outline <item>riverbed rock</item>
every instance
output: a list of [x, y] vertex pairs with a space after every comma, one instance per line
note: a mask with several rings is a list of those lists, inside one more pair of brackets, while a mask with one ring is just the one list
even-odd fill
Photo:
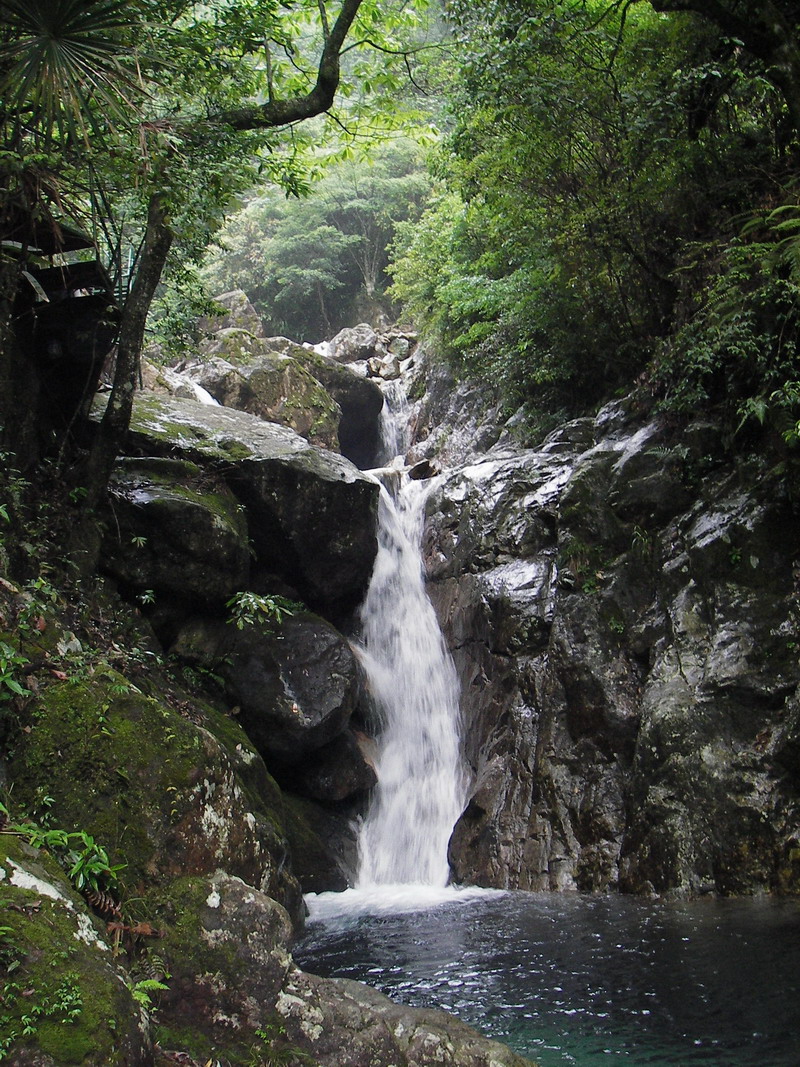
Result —
[[231, 330], [214, 335], [202, 360], [185, 364], [183, 370], [222, 405], [251, 413], [265, 420], [289, 427], [312, 443], [321, 447], [338, 450], [339, 429], [341, 409], [329, 392], [300, 362], [289, 354], [275, 350], [273, 339], [257, 338], [247, 335], [250, 339], [245, 358], [242, 352], [231, 350]]
[[200, 320], [199, 327], [200, 331], [206, 333], [217, 333], [225, 329], [236, 329], [245, 330], [255, 337], [262, 337], [264, 333], [263, 325], [259, 316], [245, 292], [237, 289], [219, 295], [214, 298], [214, 302], [222, 309], [219, 314], [206, 317]]
[[378, 783], [375, 768], [375, 742], [356, 731], [348, 730], [341, 733], [316, 753], [313, 762], [305, 762], [300, 765], [294, 777], [294, 787], [300, 794], [315, 800], [331, 803], [338, 803], [369, 791]]
[[320, 383], [338, 406], [341, 413], [338, 425], [339, 450], [359, 468], [367, 469], [375, 465], [380, 441], [380, 421], [384, 400], [383, 393], [376, 383], [332, 358], [321, 354], [305, 346], [299, 346], [285, 338], [271, 338], [268, 342], [275, 351], [293, 359]]
[[329, 350], [331, 358], [340, 363], [352, 363], [360, 361], [365, 361], [376, 356], [380, 358], [385, 356], [386, 352], [375, 329], [365, 322], [353, 327], [349, 327], [342, 330], [330, 341]]
[[192, 1052], [199, 1058], [213, 1054], [241, 1063], [243, 1051], [261, 1057], [301, 1055], [324, 1067], [525, 1067], [529, 1062], [445, 1013], [397, 1005], [377, 992], [355, 982], [321, 978], [301, 972], [291, 960], [288, 950], [291, 925], [282, 909], [262, 894], [221, 872], [208, 879], [185, 879], [151, 901], [154, 913], [167, 932], [162, 946], [171, 961], [172, 977], [160, 1005], [162, 1045], [177, 1048], [187, 1028], [206, 1036], [205, 1044], [195, 1036]]
[[299, 916], [301, 894], [288, 866], [279, 792], [241, 728], [209, 707], [194, 709], [192, 721], [166, 702], [142, 693], [118, 672], [106, 666], [84, 679], [67, 679], [51, 685], [40, 694], [35, 721], [16, 748], [9, 770], [14, 782], [15, 803], [34, 815], [40, 807], [40, 783], [46, 782], [51, 804], [65, 830], [89, 832], [107, 851], [113, 862], [126, 865], [121, 878], [130, 896], [141, 892], [144, 885], [181, 874], [204, 873], [221, 867], [282, 900], [294, 916]]
[[136, 397], [127, 448], [134, 456], [171, 456], [194, 463], [224, 482], [247, 511], [254, 570], [275, 577], [296, 591], [310, 606], [343, 616], [362, 601], [377, 550], [376, 522], [379, 487], [344, 458], [313, 446], [289, 429], [266, 422], [244, 412], [140, 392]]

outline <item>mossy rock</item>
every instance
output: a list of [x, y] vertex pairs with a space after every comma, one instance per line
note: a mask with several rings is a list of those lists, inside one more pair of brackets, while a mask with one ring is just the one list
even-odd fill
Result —
[[237, 410], [141, 393], [136, 396], [127, 443], [132, 455], [179, 457], [219, 473], [248, 511], [255, 566], [287, 583], [312, 608], [334, 618], [344, 617], [361, 602], [369, 581], [377, 549], [377, 517], [379, 486], [340, 455], [314, 447], [289, 429]]
[[225, 376], [217, 375], [210, 391], [222, 404], [256, 415], [265, 420], [289, 427], [312, 444], [337, 451], [339, 447], [339, 425], [341, 414], [339, 405], [317, 378], [301, 362], [290, 356], [263, 350], [254, 355], [249, 366], [232, 368]]
[[[49, 816], [53, 824], [90, 833], [108, 850], [112, 863], [126, 863], [120, 877], [127, 895], [139, 895], [151, 881], [224, 868], [286, 900], [294, 912], [299, 908], [299, 888], [289, 873], [281, 812], [273, 808], [279, 797], [266, 772], [255, 772], [259, 759], [235, 724], [222, 729], [221, 716], [213, 721], [224, 741], [159, 700], [145, 696], [109, 668], [90, 677], [52, 685], [40, 694], [29, 732], [23, 736], [10, 767], [16, 805], [34, 817], [40, 816], [43, 790], [49, 795]], [[257, 797], [259, 787], [269, 791]]]
[[0, 1010], [0, 1058], [11, 1067], [70, 1067], [73, 1063], [87, 1067], [136, 1067], [153, 1064], [147, 1018], [133, 999], [131, 990], [92, 918], [54, 860], [7, 833], [0, 835], [0, 971], [5, 972]]
[[293, 859], [293, 870], [305, 892], [341, 892], [349, 886], [346, 870], [355, 871], [357, 846], [351, 820], [346, 815], [339, 816], [313, 801], [287, 793], [285, 797], [286, 827]]
[[286, 911], [271, 898], [221, 871], [210, 877], [180, 878], [151, 892], [145, 900], [146, 909], [163, 934], [157, 950], [167, 961], [170, 971], [169, 988], [160, 999], [158, 1041], [163, 1048], [185, 1050], [204, 1061], [212, 1057], [235, 1064], [252, 1064], [252, 1046], [258, 1043], [257, 1030], [268, 1028], [286, 975], [292, 964], [288, 949], [293, 926]]
[[238, 590], [247, 587], [250, 561], [247, 519], [242, 508], [226, 484], [194, 464], [169, 458], [120, 459], [111, 477], [110, 492], [115, 521], [106, 534], [102, 554], [102, 567], [127, 587], [139, 592], [150, 589], [157, 600], [162, 596], [203, 604], [222, 602]]

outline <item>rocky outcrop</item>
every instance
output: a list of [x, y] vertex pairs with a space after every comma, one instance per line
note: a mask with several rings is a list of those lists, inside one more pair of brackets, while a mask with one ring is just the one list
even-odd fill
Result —
[[[408, 460], [413, 463], [434, 457], [441, 468], [452, 468], [484, 453], [497, 443], [504, 430], [504, 416], [496, 390], [489, 384], [457, 380], [452, 370], [422, 345], [415, 351], [413, 365], [406, 377], [409, 394], [418, 398], [410, 419], [412, 445]], [[506, 437], [511, 438], [511, 430], [505, 430]]]
[[796, 589], [800, 528], [781, 472], [756, 460], [726, 465], [710, 426], [693, 424], [676, 440], [659, 420], [643, 423], [619, 404], [562, 427], [533, 451], [500, 444], [442, 480], [430, 501], [425, 550], [434, 601], [450, 642], [463, 685], [467, 754], [475, 775], [470, 801], [450, 840], [451, 864], [459, 881], [527, 889], [622, 889], [640, 892], [748, 892], [761, 888], [800, 888], [798, 837], [800, 771], [794, 746], [798, 681]]
[[[217, 671], [224, 679], [239, 707], [240, 720], [257, 749], [266, 757], [288, 765], [308, 762], [312, 754], [343, 735], [358, 702], [359, 680], [355, 658], [347, 641], [328, 622], [303, 611], [284, 618], [274, 629], [251, 625], [238, 630], [222, 621], [196, 618], [182, 628], [172, 649], [183, 661]], [[339, 749], [339, 756], [345, 757], [345, 748]]]
[[[314, 447], [290, 430], [235, 410], [139, 392], [135, 403], [128, 448], [137, 457], [175, 457], [197, 466], [217, 486], [224, 486], [246, 511], [252, 553], [251, 580], [262, 587], [271, 581], [287, 588], [311, 606], [335, 617], [345, 615], [361, 601], [368, 582], [377, 549], [376, 530], [378, 486], [342, 457]], [[154, 531], [146, 524], [140, 529], [133, 523], [131, 537], [149, 537]], [[164, 531], [163, 538], [179, 542], [182, 532]]]
[[342, 330], [329, 342], [328, 349], [331, 358], [340, 363], [347, 364], [365, 361], [376, 356], [387, 354], [375, 329], [367, 323], [362, 323], [354, 327], [349, 327]]
[[274, 339], [255, 338], [250, 335], [246, 351], [242, 350], [240, 342], [228, 331], [215, 334], [201, 361], [183, 365], [183, 372], [195, 381], [222, 405], [251, 413], [267, 421], [287, 426], [313, 444], [330, 449], [338, 450], [341, 409], [322, 383], [292, 356], [275, 350]]
[[380, 420], [384, 399], [381, 389], [371, 380], [348, 367], [306, 348], [300, 348], [294, 355], [324, 387], [334, 399], [341, 410], [341, 418], [338, 431], [340, 451], [359, 467], [365, 469], [375, 466], [380, 443]]
[[250, 556], [247, 519], [238, 501], [221, 477], [190, 462], [153, 457], [121, 460], [116, 465], [109, 488], [115, 523], [108, 529], [102, 556], [107, 571], [124, 585], [140, 592], [150, 590], [150, 596], [197, 604], [222, 603], [237, 591], [248, 587]]
[[210, 1042], [202, 1052], [239, 1061], [248, 1044], [251, 1054], [290, 1059], [292, 1053], [309, 1058], [320, 1067], [390, 1067], [526, 1067], [527, 1061], [442, 1012], [404, 1007], [355, 982], [320, 978], [300, 972], [287, 952], [291, 927], [284, 912], [273, 900], [221, 872], [209, 879], [187, 879], [153, 900], [154, 911], [168, 932], [164, 943], [174, 966], [170, 986], [161, 1003], [163, 1041], [168, 1042], [171, 1029], [183, 1032], [187, 1026], [208, 1036]]
[[[296, 918], [301, 914], [300, 889], [287, 864], [287, 846], [281, 827], [281, 795], [243, 731], [208, 707], [195, 713], [193, 722], [165, 702], [143, 694], [109, 666], [101, 675], [86, 681], [68, 679], [48, 688], [40, 697], [36, 724], [17, 748], [10, 768], [15, 784], [15, 802], [32, 813], [40, 807], [37, 784], [46, 780], [49, 797], [63, 825], [83, 828], [126, 864], [123, 880], [131, 896], [153, 879], [165, 881], [179, 874], [203, 873], [223, 868], [280, 899]], [[169, 758], [162, 757], [163, 739], [168, 738]]]
[[214, 303], [220, 307], [220, 313], [203, 319], [199, 322], [198, 327], [201, 333], [217, 333], [226, 329], [236, 329], [243, 330], [255, 337], [262, 337], [264, 333], [263, 325], [259, 316], [245, 292], [237, 289], [214, 297]]

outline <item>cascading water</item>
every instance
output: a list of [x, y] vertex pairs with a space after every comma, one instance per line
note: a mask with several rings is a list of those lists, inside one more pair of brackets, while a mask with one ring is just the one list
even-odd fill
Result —
[[363, 635], [362, 659], [383, 724], [377, 767], [378, 785], [359, 837], [360, 866], [358, 889], [391, 884], [446, 885], [448, 878], [447, 843], [464, 802], [465, 779], [459, 755], [459, 683], [425, 588], [419, 544], [428, 485], [405, 478], [396, 506], [385, 489], [381, 493], [379, 550], [369, 590], [362, 609]]
[[407, 451], [409, 443], [409, 418], [410, 406], [407, 393], [401, 380], [383, 382], [384, 403], [381, 413], [381, 450], [380, 463], [392, 464]]

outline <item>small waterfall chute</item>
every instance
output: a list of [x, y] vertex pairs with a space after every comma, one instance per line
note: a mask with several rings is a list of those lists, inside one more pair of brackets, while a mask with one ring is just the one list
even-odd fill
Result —
[[396, 504], [385, 489], [381, 493], [379, 549], [372, 580], [361, 613], [363, 636], [359, 651], [382, 722], [377, 765], [378, 785], [360, 831], [358, 888], [387, 885], [412, 884], [440, 887], [448, 882], [447, 846], [452, 829], [463, 808], [466, 782], [460, 756], [459, 731], [459, 681], [426, 591], [419, 544], [429, 484], [404, 479]]

